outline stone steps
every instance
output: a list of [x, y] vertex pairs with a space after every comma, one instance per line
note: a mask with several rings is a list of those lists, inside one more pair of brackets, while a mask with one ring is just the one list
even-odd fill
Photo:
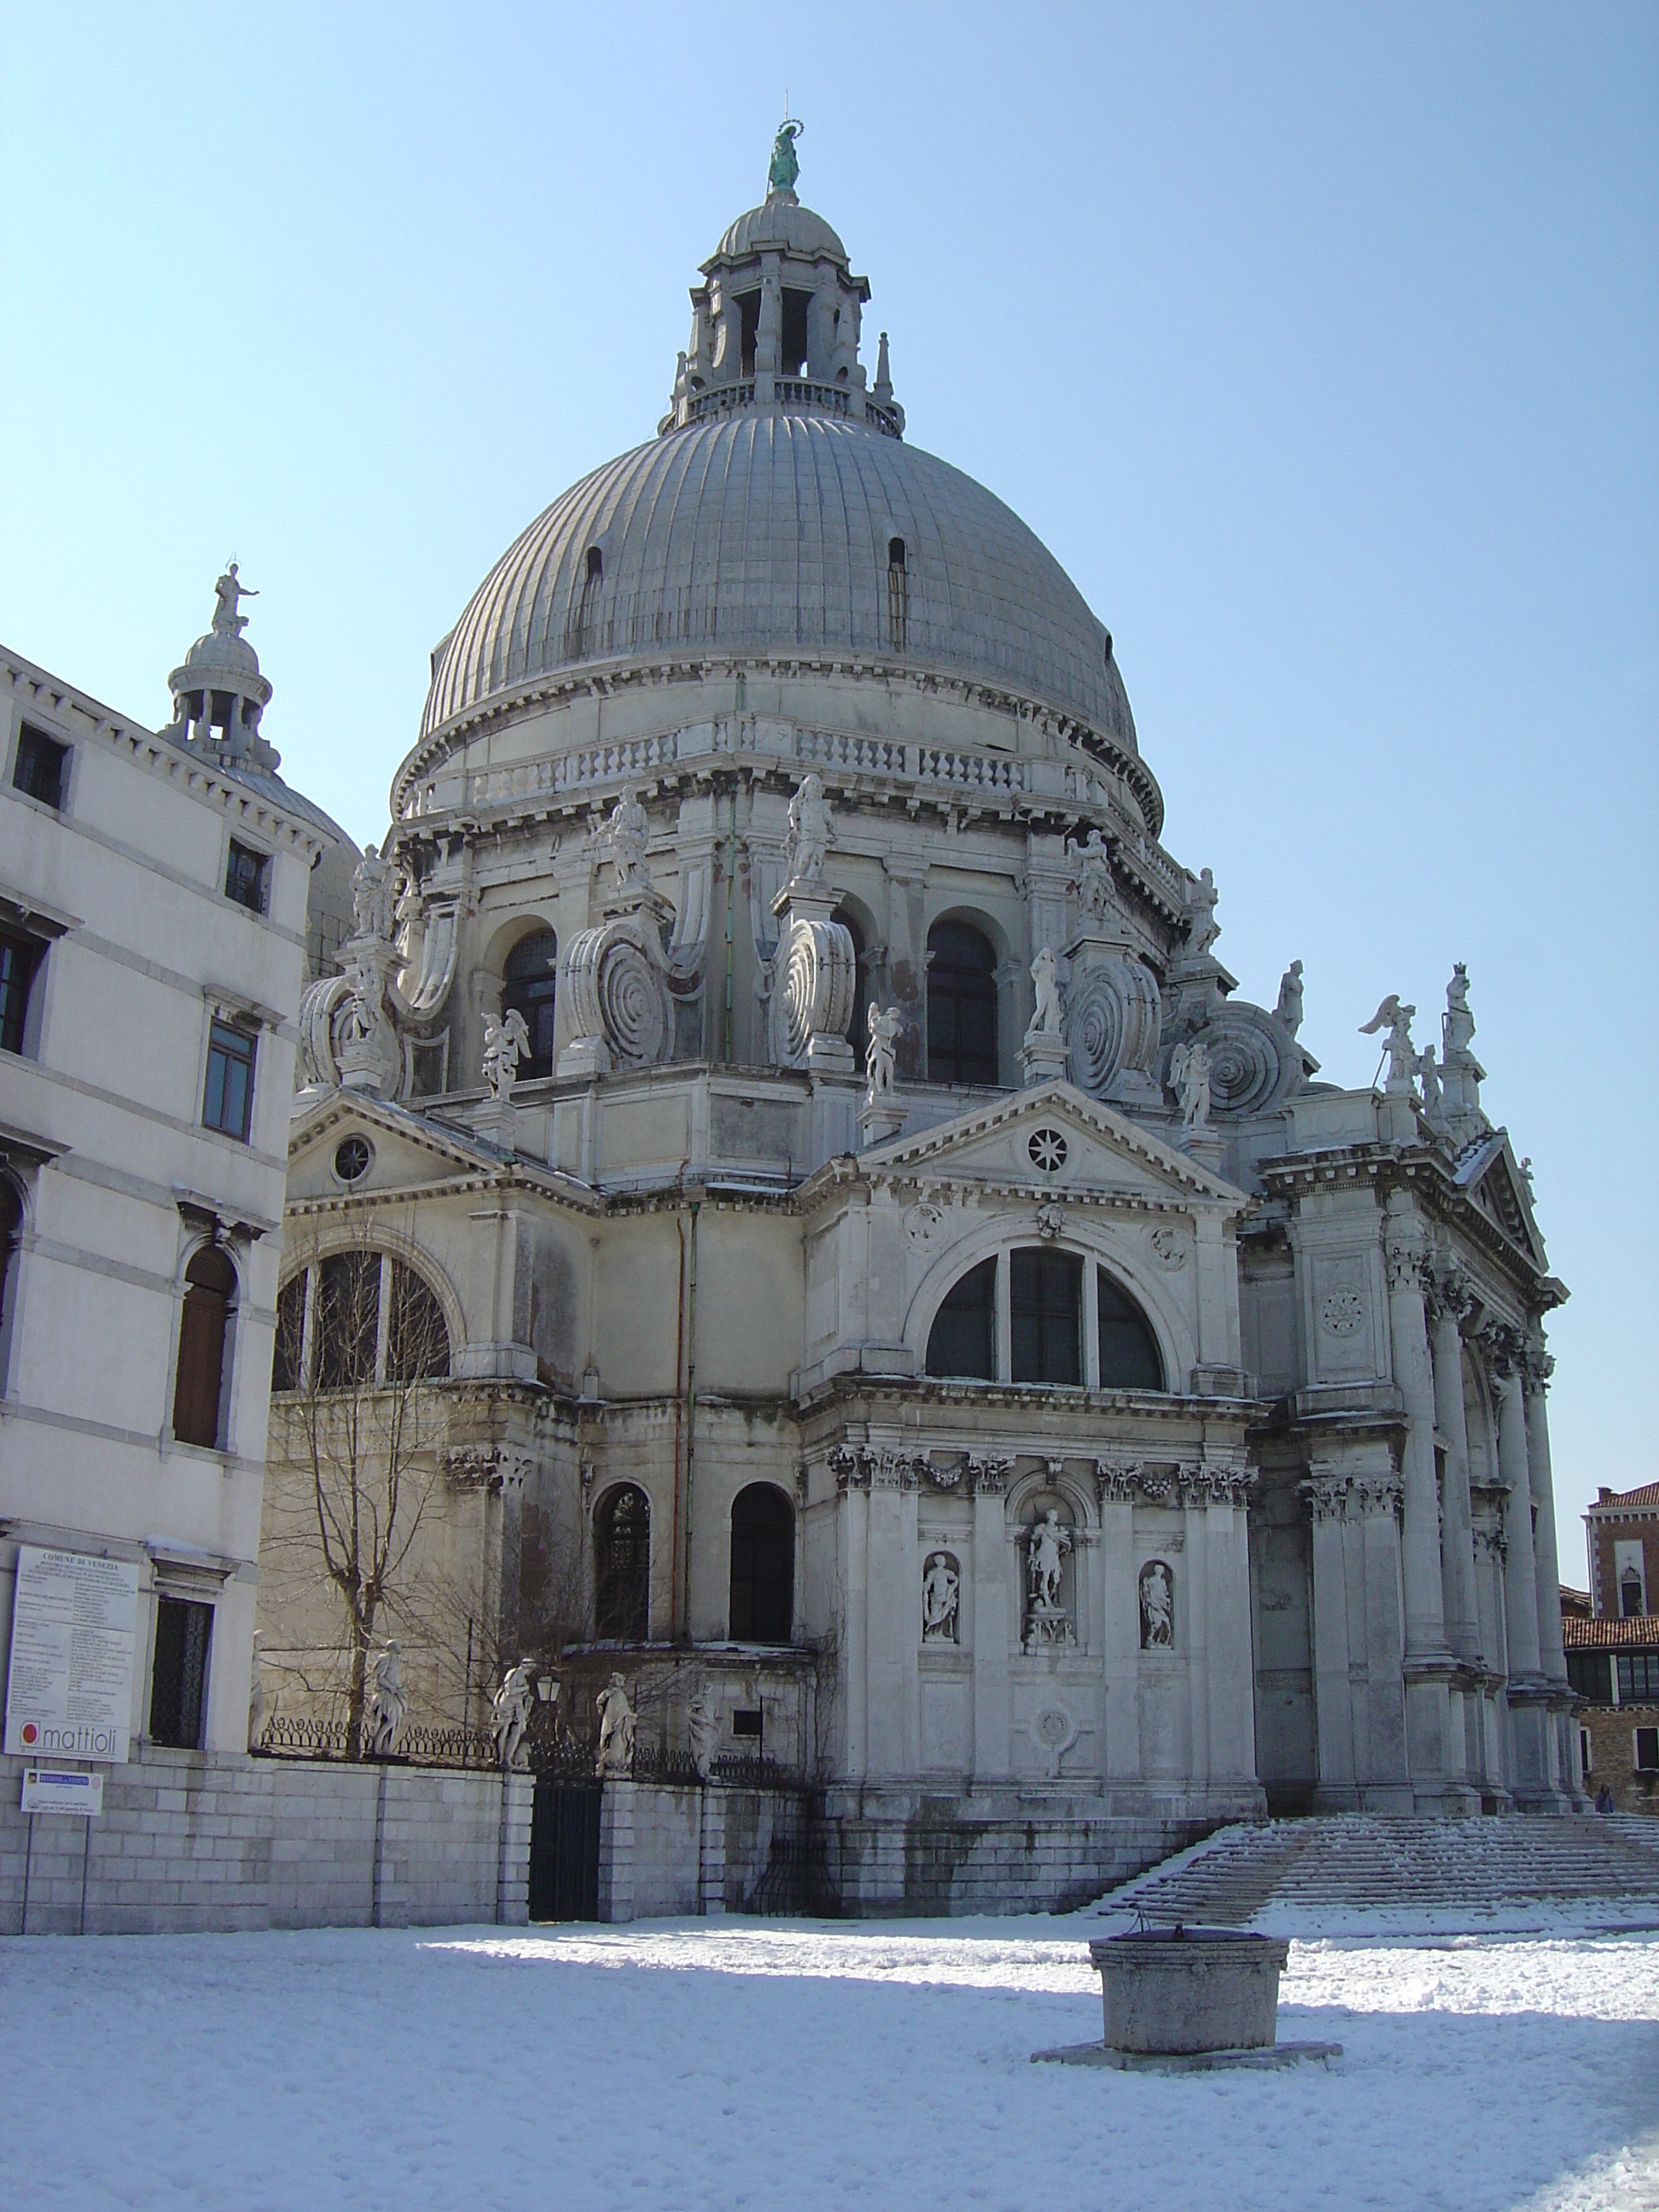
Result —
[[1249, 1824], [1218, 1831], [1181, 1866], [1152, 1869], [1103, 1899], [1103, 1911], [1134, 1911], [1157, 1921], [1240, 1926], [1270, 1905], [1345, 1910], [1414, 1907], [1480, 1912], [1521, 1902], [1603, 1900], [1659, 1917], [1659, 1822], [1636, 1816], [1501, 1816], [1456, 1820], [1372, 1815], [1328, 1815]]

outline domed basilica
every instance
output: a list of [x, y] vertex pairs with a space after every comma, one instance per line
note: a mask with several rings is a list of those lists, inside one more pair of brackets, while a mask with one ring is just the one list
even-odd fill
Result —
[[1395, 998], [1377, 1012], [1378, 1087], [1344, 1091], [1317, 1079], [1294, 961], [1269, 1006], [1246, 1002], [1217, 952], [1216, 885], [1173, 857], [1109, 632], [1045, 547], [994, 494], [910, 442], [882, 336], [866, 368], [869, 289], [830, 224], [799, 203], [787, 130], [764, 203], [731, 224], [692, 287], [690, 332], [657, 434], [562, 493], [505, 552], [435, 650], [421, 731], [392, 781], [392, 830], [358, 868], [351, 933], [303, 1006], [259, 1598], [265, 1664], [288, 1708], [341, 1693], [340, 1551], [319, 1548], [317, 1466], [354, 1380], [381, 1410], [362, 1474], [390, 1531], [362, 1644], [393, 1636], [419, 1717], [474, 1723], [518, 1659], [579, 1741], [613, 1675], [626, 1693], [637, 1774], [735, 1759], [811, 1786], [848, 1906], [1037, 1901], [1083, 1889], [1126, 1837], [1149, 1859], [1199, 1826], [1268, 1809], [1560, 1809], [1578, 1800], [1557, 1590], [1542, 1318], [1557, 1302], [1523, 1170], [1482, 1108], [1468, 975], [1453, 969], [1437, 1054]]

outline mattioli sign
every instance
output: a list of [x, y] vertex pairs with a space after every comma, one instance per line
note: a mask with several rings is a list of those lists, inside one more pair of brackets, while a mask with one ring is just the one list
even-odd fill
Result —
[[5, 1715], [4, 1751], [33, 1758], [68, 1757], [115, 1765], [128, 1761], [139, 1571], [137, 1564], [72, 1552], [21, 1547], [18, 1557]]

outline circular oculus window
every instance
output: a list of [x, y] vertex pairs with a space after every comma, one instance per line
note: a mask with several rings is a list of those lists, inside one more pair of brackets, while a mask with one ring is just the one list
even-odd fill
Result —
[[355, 1135], [343, 1139], [337, 1148], [333, 1162], [335, 1174], [341, 1182], [349, 1185], [356, 1183], [367, 1174], [374, 1158], [373, 1148], [365, 1138]]
[[1059, 1130], [1046, 1126], [1033, 1131], [1028, 1140], [1028, 1154], [1033, 1164], [1042, 1173], [1053, 1174], [1063, 1168], [1068, 1157], [1067, 1140]]

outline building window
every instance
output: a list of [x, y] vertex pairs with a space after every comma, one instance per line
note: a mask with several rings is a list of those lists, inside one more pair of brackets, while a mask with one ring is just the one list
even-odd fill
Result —
[[1103, 1271], [1097, 1271], [1099, 1376], [1102, 1389], [1127, 1389], [1162, 1391], [1164, 1386], [1161, 1359], [1154, 1334], [1137, 1304]]
[[349, 1185], [358, 1182], [367, 1173], [374, 1159], [373, 1147], [366, 1139], [358, 1134], [343, 1139], [337, 1147], [333, 1163], [335, 1175], [341, 1182]]
[[928, 935], [927, 1003], [927, 1074], [930, 1083], [994, 1086], [998, 1079], [995, 957], [992, 945], [981, 932], [964, 922], [936, 922]]
[[41, 966], [45, 948], [39, 941], [19, 932], [0, 929], [0, 1049], [20, 1054], [24, 1053], [28, 1030], [28, 1013], [34, 980]]
[[931, 1326], [925, 1370], [930, 1377], [995, 1380], [995, 1321], [994, 1303], [996, 1262], [993, 1258], [983, 1262], [959, 1279], [948, 1292]]
[[506, 964], [502, 1005], [503, 1016], [515, 1009], [522, 1015], [530, 1040], [531, 1054], [519, 1064], [520, 1079], [551, 1076], [554, 1059], [557, 941], [553, 931], [542, 929], [521, 939], [511, 951]]
[[1643, 1772], [1659, 1771], [1659, 1727], [1635, 1729], [1635, 1763], [1637, 1771]]
[[1565, 1656], [1569, 1684], [1576, 1693], [1599, 1704], [1610, 1704], [1612, 1700], [1611, 1674], [1612, 1659], [1606, 1652], [1577, 1650], [1566, 1652]]
[[63, 805], [69, 748], [26, 723], [20, 732], [14, 770], [14, 787], [21, 793], [56, 810]]
[[1659, 1701], [1659, 1650], [1650, 1653], [1620, 1654], [1616, 1659], [1619, 1702]]
[[158, 1598], [149, 1722], [149, 1736], [156, 1744], [191, 1750], [200, 1749], [213, 1607], [162, 1595]]
[[441, 1300], [418, 1272], [382, 1251], [356, 1249], [331, 1254], [290, 1278], [279, 1292], [272, 1375], [272, 1391], [343, 1392], [447, 1377], [450, 1365], [449, 1337]]
[[902, 538], [895, 537], [890, 541], [888, 574], [888, 624], [890, 649], [902, 652], [906, 647], [908, 636], [908, 574], [905, 543]]
[[1590, 1733], [1587, 1729], [1580, 1728], [1579, 1737], [1582, 1776], [1587, 1782], [1592, 1771], [1592, 1750]]
[[229, 844], [225, 887], [225, 896], [258, 915], [267, 912], [270, 856], [246, 847], [233, 838]]
[[1081, 1381], [1080, 1304], [1081, 1261], [1073, 1255], [1038, 1249], [1016, 1250], [1011, 1256], [1011, 1324], [1012, 1376], [1013, 1382], [1074, 1385]]
[[172, 1428], [179, 1442], [212, 1448], [220, 1443], [220, 1414], [227, 1332], [236, 1284], [234, 1271], [223, 1252], [207, 1246], [193, 1255], [185, 1269], [186, 1288], [182, 1306]]
[[793, 1628], [793, 1511], [787, 1497], [773, 1486], [757, 1482], [740, 1491], [733, 1503], [732, 1518], [729, 1634], [732, 1641], [781, 1644], [789, 1643]]
[[1632, 1566], [1627, 1566], [1620, 1576], [1620, 1616], [1624, 1618], [1640, 1618], [1644, 1614], [1644, 1595], [1641, 1574]]
[[216, 1018], [211, 1022], [203, 1125], [246, 1142], [251, 1123], [255, 1041], [252, 1035]]
[[644, 1641], [648, 1634], [649, 1566], [649, 1505], [642, 1492], [630, 1484], [611, 1491], [596, 1512], [596, 1632], [600, 1640]]

